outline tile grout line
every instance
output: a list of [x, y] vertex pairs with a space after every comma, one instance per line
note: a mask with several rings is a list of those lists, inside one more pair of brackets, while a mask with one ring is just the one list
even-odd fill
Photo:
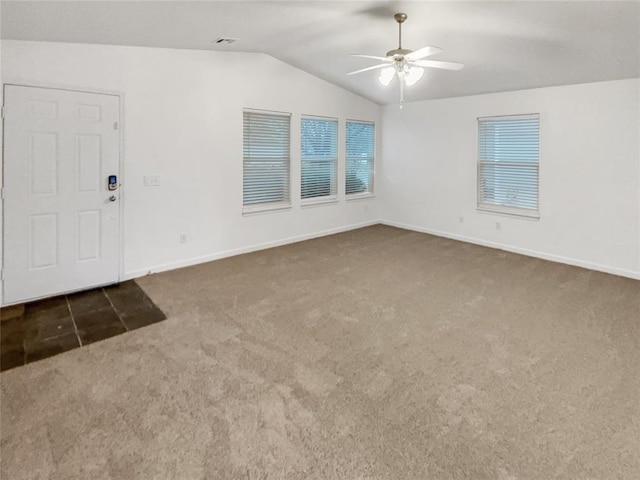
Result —
[[70, 315], [74, 328], [75, 333], [79, 342], [79, 346], [82, 347], [83, 345], [82, 341], [79, 335], [77, 325], [75, 321], [74, 315], [72, 311], [68, 297], [68, 295], [65, 295], [65, 298]]
[[119, 320], [124, 327], [126, 332], [129, 332], [130, 330], [122, 319], [119, 312], [118, 311], [113, 304], [111, 299], [104, 288], [101, 289], [101, 290], [109, 302], [113, 310], [116, 314]]
[[[115, 306], [106, 288], [91, 289], [97, 292], [99, 289], [107, 299], [113, 311], [116, 315], [121, 324], [125, 328], [125, 332], [116, 333], [114, 336], [129, 332], [141, 326], [146, 326], [159, 321], [167, 319], [166, 315], [157, 306], [145, 292], [139, 287], [136, 288], [141, 292], [147, 305], [147, 303], [161, 314], [162, 318], [159, 319], [153, 318], [150, 323], [145, 323], [137, 327], [130, 328], [124, 320], [124, 313], [126, 313], [126, 307], [121, 313]], [[71, 303], [68, 295], [59, 295], [64, 299], [70, 319], [72, 323], [78, 344], [70, 349], [78, 348], [85, 346], [79, 334], [79, 331]], [[22, 352], [22, 361], [19, 365], [15, 365], [7, 369], [15, 368], [26, 365], [33, 362], [28, 362], [27, 343], [27, 339], [23, 333], [21, 340]], [[62, 333], [41, 339], [43, 341], [53, 340], [69, 334], [69, 333]], [[26, 322], [23, 314], [21, 322]], [[38, 357], [35, 361], [48, 357]], [[48, 356], [55, 356], [56, 354]]]

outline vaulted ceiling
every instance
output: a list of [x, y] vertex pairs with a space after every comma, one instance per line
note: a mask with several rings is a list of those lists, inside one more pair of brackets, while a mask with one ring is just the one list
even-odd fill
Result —
[[[395, 12], [405, 12], [409, 16], [403, 28], [403, 47], [415, 50], [426, 45], [439, 46], [444, 52], [429, 58], [465, 63], [462, 71], [428, 70], [423, 79], [405, 92], [407, 101], [451, 97], [559, 85], [640, 77], [640, 2], [520, 1], [400, 2], [308, 1], [224, 1], [202, 2], [180, 1], [3, 1], [0, 10], [2, 39], [50, 41], [225, 51], [259, 52], [267, 54], [381, 104], [397, 102], [398, 89], [379, 85], [376, 70], [348, 77], [347, 72], [375, 64], [375, 60], [351, 57], [351, 53], [384, 56], [387, 51], [397, 47], [397, 25], [392, 17]], [[233, 44], [215, 44], [218, 37], [238, 38]]]

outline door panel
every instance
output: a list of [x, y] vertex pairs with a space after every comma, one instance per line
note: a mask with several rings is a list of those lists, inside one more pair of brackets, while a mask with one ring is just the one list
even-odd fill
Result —
[[28, 269], [33, 271], [41, 268], [57, 266], [58, 252], [58, 219], [56, 214], [39, 214], [30, 216], [29, 235], [27, 243], [29, 250], [29, 264]]
[[120, 252], [119, 190], [109, 192], [107, 185], [108, 175], [119, 175], [119, 134], [117, 127], [119, 116], [119, 100], [117, 96], [31, 87], [5, 86], [4, 160], [4, 303], [13, 303], [110, 283], [118, 282]]
[[98, 192], [101, 178], [100, 166], [101, 138], [99, 135], [80, 135], [76, 136], [77, 146], [76, 156], [77, 160], [77, 192]]
[[101, 218], [101, 212], [97, 210], [91, 211], [77, 212], [77, 229], [76, 238], [78, 239], [76, 257], [79, 261], [94, 260], [100, 257]]
[[32, 196], [39, 195], [56, 195], [57, 191], [58, 141], [58, 136], [54, 133], [41, 133], [35, 132], [29, 134], [28, 160], [30, 183], [30, 193]]

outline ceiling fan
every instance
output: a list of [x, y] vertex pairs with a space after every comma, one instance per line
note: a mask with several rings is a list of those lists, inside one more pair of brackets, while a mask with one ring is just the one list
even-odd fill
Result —
[[387, 52], [385, 57], [368, 55], [352, 54], [352, 56], [379, 60], [383, 63], [347, 73], [352, 75], [368, 71], [381, 69], [379, 80], [384, 86], [388, 86], [394, 77], [398, 77], [400, 88], [400, 109], [404, 102], [404, 86], [411, 86], [421, 79], [424, 73], [423, 68], [437, 68], [449, 70], [460, 70], [465, 66], [460, 63], [431, 60], [425, 60], [423, 58], [442, 52], [441, 48], [433, 46], [427, 46], [414, 51], [402, 48], [402, 25], [408, 17], [405, 13], [396, 13], [394, 17], [399, 27], [399, 43], [398, 48]]

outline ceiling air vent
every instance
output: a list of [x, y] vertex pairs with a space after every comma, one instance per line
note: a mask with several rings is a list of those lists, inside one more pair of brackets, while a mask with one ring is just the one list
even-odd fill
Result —
[[222, 44], [231, 44], [238, 40], [236, 39], [238, 38], [220, 37], [213, 42], [212, 43], [221, 45]]

